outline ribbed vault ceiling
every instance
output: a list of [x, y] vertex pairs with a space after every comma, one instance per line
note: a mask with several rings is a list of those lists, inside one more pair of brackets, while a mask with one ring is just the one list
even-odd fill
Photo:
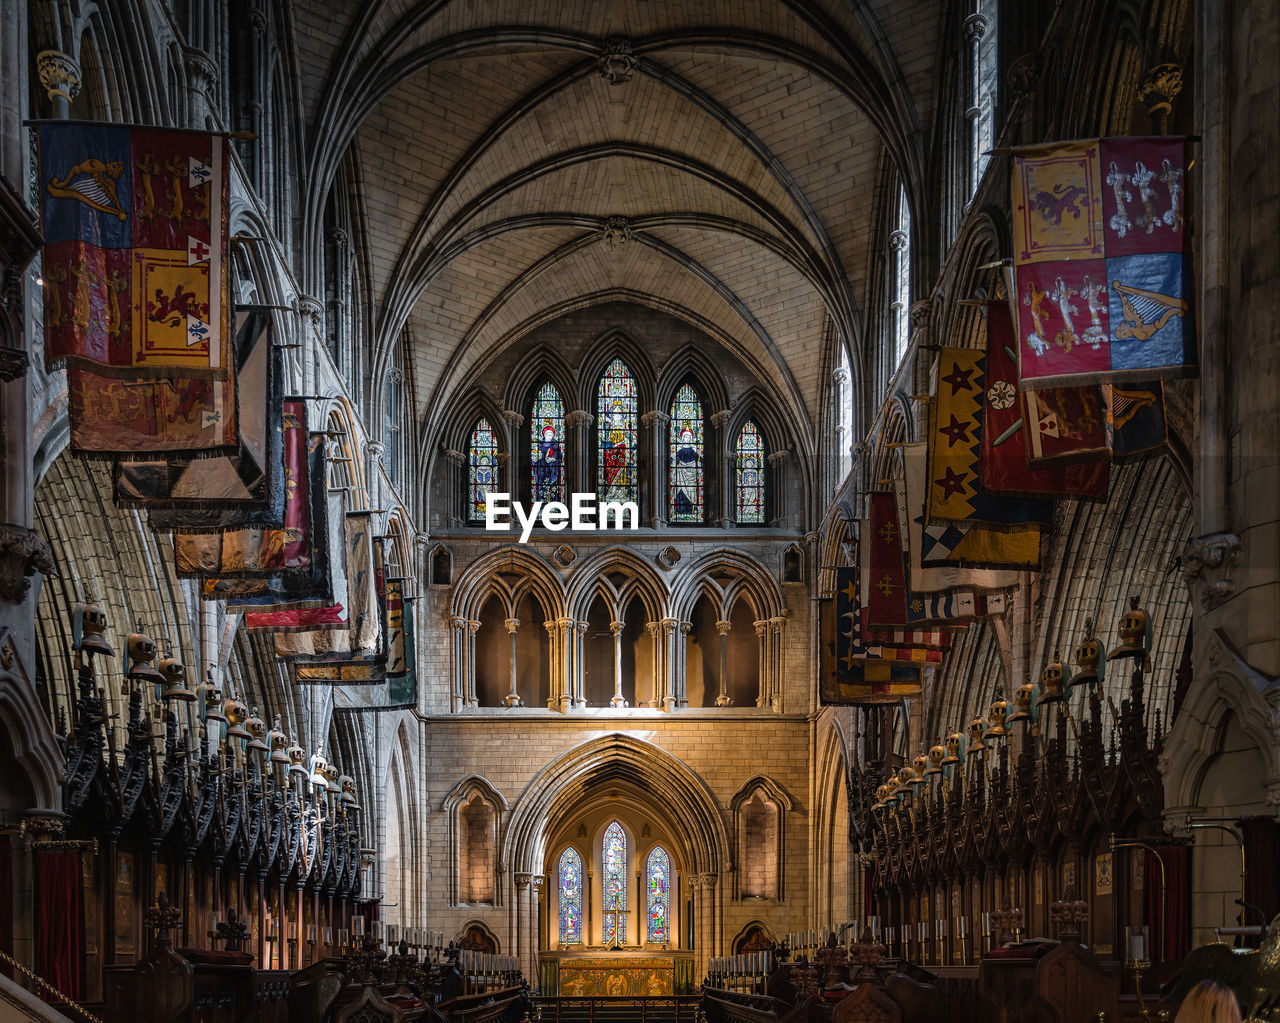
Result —
[[817, 421], [828, 337], [846, 341], [858, 362], [867, 296], [875, 201], [887, 160], [912, 181], [921, 177], [921, 124], [930, 124], [942, 3], [931, 0], [742, 0], [738, 2], [455, 0], [306, 4], [297, 8], [306, 131], [304, 245], [318, 252], [326, 199], [344, 161], [356, 171], [366, 238], [365, 266], [374, 310], [375, 377], [385, 371], [387, 353], [408, 326], [419, 415], [428, 431], [469, 376], [529, 330], [563, 311], [623, 297], [672, 312], [709, 331], [756, 371], [811, 442]]

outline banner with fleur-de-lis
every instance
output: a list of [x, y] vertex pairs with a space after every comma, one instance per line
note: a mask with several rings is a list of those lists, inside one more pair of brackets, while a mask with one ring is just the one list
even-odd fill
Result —
[[1014, 153], [1011, 198], [1014, 222], [1015, 305], [1018, 311], [1018, 358], [1020, 385], [1024, 390], [1073, 384], [1147, 380], [1193, 373], [1196, 359], [1184, 209], [1187, 192], [1186, 139], [1179, 137], [1083, 139], [1020, 149]]

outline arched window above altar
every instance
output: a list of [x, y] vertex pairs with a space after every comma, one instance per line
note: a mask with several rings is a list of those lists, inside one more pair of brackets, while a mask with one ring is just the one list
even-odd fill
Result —
[[602, 878], [603, 940], [606, 945], [624, 944], [627, 938], [626, 911], [628, 907], [628, 887], [626, 881], [627, 857], [627, 837], [620, 823], [615, 820], [609, 825], [604, 834], [602, 846]]
[[576, 850], [571, 847], [565, 849], [560, 858], [558, 868], [559, 940], [562, 944], [580, 943], [582, 939], [583, 875], [582, 859]]
[[663, 847], [659, 846], [653, 849], [648, 859], [646, 867], [647, 915], [647, 942], [663, 944], [670, 942], [670, 903], [671, 869], [670, 859]]

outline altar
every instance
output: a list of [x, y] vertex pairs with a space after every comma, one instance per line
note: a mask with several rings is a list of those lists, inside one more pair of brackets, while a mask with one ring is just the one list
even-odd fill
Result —
[[542, 993], [568, 997], [668, 997], [693, 992], [693, 955], [687, 951], [633, 952], [585, 951], [557, 952], [539, 954]]

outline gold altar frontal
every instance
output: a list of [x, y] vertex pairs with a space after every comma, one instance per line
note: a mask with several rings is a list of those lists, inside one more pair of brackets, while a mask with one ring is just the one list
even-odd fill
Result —
[[543, 954], [541, 965], [544, 991], [552, 991], [563, 997], [668, 997], [682, 992], [689, 984], [689, 979], [683, 975], [692, 973], [692, 956], [688, 953], [656, 952], [614, 953], [598, 952]]

